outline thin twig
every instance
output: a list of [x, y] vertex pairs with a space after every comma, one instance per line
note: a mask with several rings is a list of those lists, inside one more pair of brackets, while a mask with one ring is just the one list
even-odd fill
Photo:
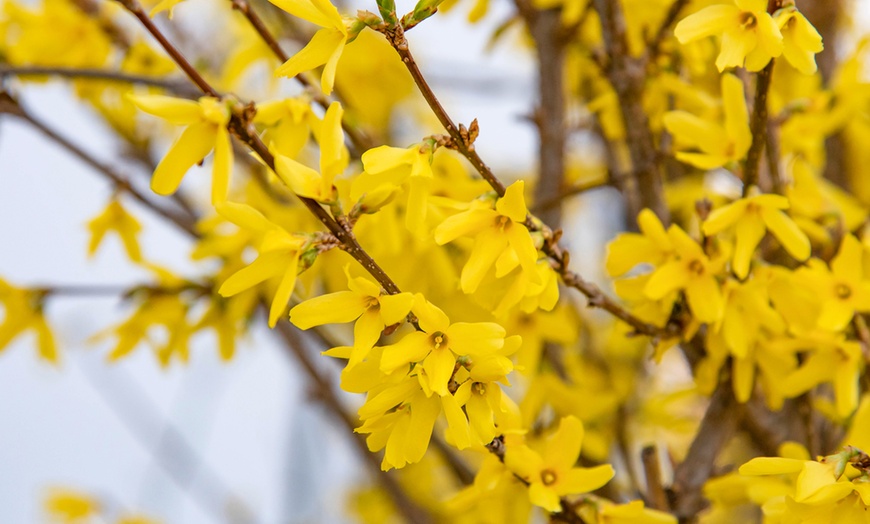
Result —
[[669, 506], [666, 492], [663, 486], [662, 481], [661, 469], [657, 449], [655, 445], [650, 445], [643, 448], [641, 454], [641, 459], [645, 473], [647, 501], [652, 508], [662, 511], [669, 511]]
[[193, 91], [185, 80], [165, 79], [131, 74], [115, 71], [101, 69], [85, 68], [50, 67], [28, 66], [17, 67], [9, 66], [0, 66], [0, 78], [7, 76], [25, 77], [30, 76], [48, 76], [75, 79], [87, 79], [143, 85], [164, 89], [186, 97], [196, 96], [197, 92]]
[[767, 102], [774, 64], [775, 60], [771, 59], [767, 66], [758, 73], [756, 80], [756, 88], [752, 116], [750, 122], [750, 129], [752, 137], [751, 145], [746, 157], [743, 172], [743, 195], [748, 196], [751, 187], [758, 185], [760, 158], [767, 139], [768, 117], [768, 106]]
[[97, 160], [91, 155], [65, 138], [33, 116], [22, 107], [19, 102], [6, 92], [0, 92], [0, 112], [15, 116], [27, 122], [45, 136], [113, 182], [116, 188], [127, 193], [150, 209], [169, 220], [188, 234], [195, 235], [195, 223], [191, 217], [182, 215], [158, 205], [133, 186], [126, 177], [118, 173], [113, 169]]
[[548, 199], [540, 201], [535, 201], [530, 210], [533, 214], [538, 215], [542, 212], [556, 206], [559, 206], [568, 198], [599, 188], [611, 186], [613, 184], [609, 179], [604, 181], [595, 181], [583, 184], [579, 184], [569, 188], [561, 190], [560, 193]]

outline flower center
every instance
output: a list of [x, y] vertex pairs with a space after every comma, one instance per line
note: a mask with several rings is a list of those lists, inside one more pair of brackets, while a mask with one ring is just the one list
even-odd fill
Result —
[[835, 294], [836, 292], [837, 297], [844, 300], [850, 298], [852, 294], [852, 290], [848, 285], [844, 284], [838, 284], [835, 289]]
[[472, 386], [472, 392], [480, 396], [485, 396], [486, 394], [487, 388], [486, 384], [478, 382], [474, 382]]
[[740, 16], [740, 23], [741, 27], [745, 30], [751, 30], [755, 28], [757, 24], [757, 19], [753, 13], [749, 12], [743, 12]]
[[373, 309], [377, 310], [381, 307], [379, 301], [377, 297], [366, 297], [364, 300], [364, 307], [367, 309]]
[[546, 469], [540, 472], [542, 482], [545, 486], [549, 486], [553, 484], [557, 481], [557, 477], [556, 473], [549, 469]]
[[509, 217], [504, 215], [500, 215], [496, 220], [496, 227], [500, 229], [505, 229], [510, 226], [512, 222]]
[[439, 349], [443, 346], [446, 347], [448, 339], [444, 333], [440, 332], [434, 332], [430, 337], [430, 341], [434, 349]]
[[700, 260], [696, 259], [692, 260], [688, 266], [688, 270], [696, 275], [700, 276], [704, 274], [705, 270], [704, 264]]

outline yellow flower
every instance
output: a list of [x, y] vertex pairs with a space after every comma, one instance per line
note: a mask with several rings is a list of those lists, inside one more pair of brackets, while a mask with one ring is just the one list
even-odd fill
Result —
[[433, 147], [431, 143], [424, 142], [405, 148], [382, 146], [368, 150], [361, 156], [365, 172], [354, 181], [351, 197], [356, 200], [385, 186], [398, 187], [407, 182], [409, 186], [405, 217], [405, 223], [408, 230], [414, 233], [419, 233], [426, 218], [429, 204], [428, 199], [433, 177], [432, 165], [433, 157]]
[[229, 110], [224, 102], [212, 97], [202, 97], [197, 102], [159, 95], [143, 96], [130, 95], [130, 99], [142, 110], [178, 125], [187, 125], [187, 127], [173, 144], [156, 168], [152, 178], [151, 186], [153, 191], [162, 195], [170, 195], [176, 191], [187, 171], [194, 165], [200, 162], [210, 151], [214, 150], [212, 189], [212, 203], [217, 203], [225, 200], [227, 196], [233, 157], [231, 142], [226, 126], [230, 119]]
[[115, 231], [123, 243], [126, 252], [131, 261], [139, 263], [142, 259], [137, 235], [141, 229], [140, 223], [121, 206], [120, 202], [113, 199], [101, 214], [88, 222], [87, 226], [91, 235], [88, 250], [90, 256], [94, 255], [108, 231]]
[[817, 65], [815, 61], [815, 55], [824, 49], [822, 38], [814, 26], [792, 5], [780, 9], [774, 14], [774, 18], [783, 36], [783, 55], [790, 64], [803, 74], [814, 74], [817, 70]]
[[291, 98], [268, 102], [257, 105], [257, 112], [253, 120], [256, 124], [264, 124], [266, 128], [263, 139], [272, 151], [283, 156], [292, 158], [296, 157], [308, 141], [311, 126], [315, 120], [311, 107], [310, 101], [301, 98]]
[[677, 259], [665, 263], [652, 274], [644, 288], [645, 295], [654, 300], [659, 300], [675, 290], [682, 289], [695, 318], [700, 322], [713, 323], [719, 320], [723, 314], [724, 304], [719, 284], [716, 279], [716, 274], [721, 271], [722, 261], [718, 259], [711, 261], [704, 253], [701, 246], [676, 225], [672, 225], [667, 232], [675, 251]]
[[638, 225], [641, 233], [622, 233], [608, 244], [605, 268], [610, 276], [617, 277], [625, 274], [639, 264], [646, 263], [657, 267], [666, 261], [673, 251], [667, 232], [659, 219], [654, 212], [648, 209], [643, 209], [638, 216]]
[[225, 297], [233, 296], [266, 280], [277, 276], [281, 278], [271, 305], [269, 316], [269, 327], [274, 327], [291, 297], [296, 281], [300, 257], [304, 248], [308, 241], [305, 237], [291, 234], [267, 219], [260, 213], [249, 206], [228, 202], [224, 202], [215, 206], [219, 214], [240, 227], [261, 233], [264, 236], [259, 248], [259, 256], [254, 262], [230, 276], [220, 287], [219, 294]]
[[341, 123], [343, 112], [339, 102], [333, 102], [326, 111], [323, 121], [319, 125], [319, 131], [317, 135], [320, 148], [320, 173], [297, 161], [281, 154], [276, 154], [275, 163], [276, 174], [298, 195], [310, 198], [325, 203], [334, 202], [337, 196], [333, 183], [336, 176], [342, 173], [349, 163], [349, 154], [344, 144], [344, 139]]
[[396, 344], [384, 348], [380, 369], [385, 373], [391, 373], [397, 369], [410, 363], [422, 361], [422, 368], [425, 373], [421, 380], [428, 390], [442, 396], [450, 394], [449, 384], [459, 357], [470, 357], [471, 361], [491, 355], [504, 346], [505, 329], [494, 323], [451, 323], [446, 315], [437, 307], [427, 302], [422, 295], [417, 293], [412, 311], [417, 316], [421, 330], [406, 335]]
[[643, 501], [636, 500], [625, 504], [606, 504], [598, 511], [596, 523], [601, 524], [675, 524], [678, 522], [676, 517], [667, 513], [644, 507]]
[[[461, 287], [464, 293], [473, 293], [477, 288], [492, 265], [500, 266], [499, 260], [515, 256], [532, 283], [541, 283], [536, 271], [537, 252], [528, 230], [524, 224], [528, 212], [525, 203], [523, 194], [524, 182], [519, 180], [507, 188], [505, 195], [496, 202], [495, 209], [487, 206], [473, 204], [471, 209], [448, 218], [437, 227], [434, 233], [437, 244], [443, 245], [465, 235], [476, 235], [475, 243], [469, 258], [462, 271], [460, 278]], [[505, 276], [497, 270], [496, 277]]]
[[354, 348], [349, 357], [348, 368], [352, 367], [361, 362], [378, 341], [383, 330], [388, 326], [399, 323], [408, 315], [414, 302], [414, 295], [406, 292], [393, 295], [384, 294], [378, 285], [362, 277], [353, 278], [348, 274], [348, 286], [351, 291], [341, 291], [312, 298], [292, 308], [290, 312], [290, 321], [301, 329], [305, 330], [318, 325], [355, 321], [354, 330]]
[[41, 301], [42, 295], [36, 291], [15, 287], [0, 279], [0, 303], [5, 311], [5, 315], [0, 326], [0, 352], [16, 338], [28, 330], [33, 330], [37, 338], [37, 350], [40, 357], [52, 363], [58, 363], [58, 354], [54, 338], [43, 314]]
[[87, 494], [67, 489], [56, 488], [51, 490], [45, 500], [44, 505], [46, 511], [54, 521], [59, 521], [65, 524], [81, 523], [88, 522], [93, 518], [97, 516], [100, 510], [99, 503], [93, 498]]
[[821, 304], [821, 313], [818, 319], [818, 326], [829, 331], [842, 331], [852, 319], [856, 312], [870, 312], [870, 275], [865, 276], [863, 264], [863, 245], [851, 234], [844, 237], [838, 253], [831, 262], [829, 271], [822, 262], [815, 259], [811, 260], [807, 267], [798, 269], [795, 273], [796, 278], [814, 291], [817, 299]]
[[321, 87], [324, 94], [328, 95], [332, 93], [337, 64], [349, 36], [345, 23], [335, 7], [327, 0], [270, 0], [273, 4], [287, 12], [321, 27], [306, 46], [276, 70], [275, 74], [279, 76], [291, 77], [325, 64], [321, 79]]
[[709, 237], [733, 226], [735, 230], [736, 242], [732, 264], [732, 269], [737, 276], [742, 279], [748, 275], [751, 260], [756, 248], [768, 230], [773, 234], [789, 254], [799, 261], [807, 260], [811, 253], [811, 245], [809, 239], [791, 219], [780, 210], [789, 208], [788, 199], [782, 196], [769, 194], [761, 194], [740, 199], [713, 211], [703, 225], [703, 233]]
[[721, 49], [716, 61], [716, 65], [720, 72], [729, 67], [744, 67], [750, 71], [758, 71], [765, 67], [772, 58], [780, 56], [783, 51], [783, 37], [777, 25], [767, 10], [768, 0], [733, 0], [736, 5], [720, 4], [709, 6], [681, 20], [675, 28], [675, 36], [683, 44], [714, 35], [721, 35]]
[[551, 512], [560, 512], [560, 497], [592, 491], [606, 484], [614, 475], [613, 467], [607, 464], [591, 468], [582, 468], [574, 467], [580, 455], [584, 432], [582, 423], [572, 415], [561, 419], [559, 428], [546, 444], [542, 455], [524, 445], [507, 447], [504, 463], [506, 467], [525, 480], [529, 486], [528, 494], [531, 502]]
[[676, 142], [676, 148], [698, 150], [698, 152], [676, 151], [676, 158], [682, 162], [704, 169], [711, 169], [741, 160], [746, 154], [750, 147], [752, 139], [742, 82], [735, 75], [725, 74], [721, 79], [724, 122], [720, 124], [704, 119], [685, 111], [670, 111], [664, 115], [664, 126], [673, 135]]

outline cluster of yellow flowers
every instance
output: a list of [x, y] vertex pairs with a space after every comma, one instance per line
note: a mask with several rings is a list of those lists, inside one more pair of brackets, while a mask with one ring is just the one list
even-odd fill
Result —
[[[263, 304], [270, 328], [284, 320], [323, 339], [325, 355], [345, 360], [339, 386], [364, 397], [357, 427], [372, 452], [383, 452], [382, 470], [408, 468], [406, 484], [436, 481], [446, 465], [426, 453], [433, 438], [466, 453], [477, 469], [474, 480], [433, 511], [451, 522], [527, 522], [531, 508], [596, 523], [669, 523], [677, 519], [630, 497], [615, 497], [603, 487], [637, 481], [619, 478], [611, 449], [628, 446], [625, 417], [635, 415], [638, 435], [654, 434], [683, 455], [698, 394], [709, 395], [726, 379], [740, 404], [762, 397], [772, 411], [812, 390], [831, 391], [812, 406], [834, 423], [847, 426], [859, 406], [866, 359], [864, 313], [870, 313], [870, 237], [866, 224], [870, 183], [850, 196], [822, 178], [824, 136], [847, 127], [855, 137], [870, 137], [870, 123], [849, 120], [870, 98], [854, 59], [831, 90], [788, 79], [816, 73], [815, 54], [822, 50], [821, 37], [794, 5], [755, 0], [704, 4], [674, 26], [679, 47], [654, 62], [643, 102], [651, 128], [672, 140], [669, 152], [690, 174], [667, 188], [672, 224], [645, 208], [637, 215], [638, 232], [621, 233], [609, 244], [604, 265], [623, 304], [612, 307], [656, 333], [655, 358], [662, 362], [669, 347], [702, 344], [686, 387], [665, 387], [645, 368], [649, 339], [633, 337], [628, 324], [580, 314], [558, 284], [570, 274], [556, 234], [530, 213], [523, 179], [501, 188], [471, 177], [455, 152], [474, 148], [445, 135], [427, 135], [407, 147], [355, 145], [344, 129], [373, 108], [361, 98], [346, 104], [324, 98], [343, 85], [379, 92], [378, 78], [392, 78], [384, 43], [369, 39], [366, 27], [398, 39], [396, 12], [345, 17], [327, 0], [271, 0], [279, 9], [319, 27], [305, 46], [274, 71], [277, 77], [296, 77], [323, 66], [319, 85], [299, 95], [250, 104], [214, 92], [195, 100], [139, 88], [77, 82], [77, 90], [134, 146], [147, 149], [167, 130], [135, 116], [134, 107], [182, 129], [153, 171], [151, 187], [158, 195], [176, 195], [189, 171], [211, 154], [211, 207], [192, 230], [191, 260], [203, 261], [201, 275], [183, 278], [146, 261], [136, 239], [141, 227], [114, 192], [105, 210], [88, 224], [93, 255], [109, 232], [118, 234], [131, 261], [151, 270], [155, 283], [130, 290], [131, 317], [100, 336], [115, 338], [109, 359], [122, 359], [142, 343], [151, 343], [162, 365], [188, 360], [188, 340], [200, 331], [215, 330], [221, 355], [230, 360], [238, 337]], [[754, 458], [735, 475], [712, 480], [707, 489], [713, 523], [730, 489], [744, 489], [770, 522], [863, 521], [870, 497], [867, 480], [870, 459], [853, 447], [817, 462], [787, 446], [782, 458]], [[63, 0], [48, 0], [35, 12], [8, 2], [0, 30], [5, 58], [12, 65], [95, 67], [117, 62], [124, 71], [146, 76], [165, 75], [164, 61], [142, 39], [121, 49], [106, 29], [117, 13], [105, 11], [97, 21]], [[597, 118], [617, 165], [624, 161], [627, 136], [618, 93], [584, 50], [601, 45], [603, 37], [583, 2], [533, 2], [535, 9], [562, 8], [561, 24], [575, 32], [578, 49], [565, 67], [576, 74], [567, 89]], [[779, 56], [771, 90], [770, 112], [778, 118], [779, 147], [767, 180], [748, 179], [748, 157], [757, 140], [746, 98], [745, 72], [760, 72]], [[52, 290], [23, 290], [0, 280], [5, 317], [0, 327], [0, 350], [26, 329], [36, 331], [40, 355], [54, 361], [58, 354], [41, 308]], [[222, 90], [236, 87], [257, 59], [268, 58], [269, 47], [252, 45], [211, 76]], [[407, 78], [387, 84], [372, 131], [385, 131]], [[707, 182], [726, 172], [745, 181], [743, 197], [711, 189]], [[647, 52], [638, 13], [628, 16], [630, 53]], [[83, 501], [67, 495], [55, 498], [56, 513], [95, 511]], [[433, 13], [439, 3], [422, 1], [403, 19], [409, 29]], [[233, 136], [264, 143], [255, 156], [233, 154]], [[340, 65], [348, 43], [365, 49], [353, 59], [366, 66]], [[71, 32], [90, 52], [54, 43]], [[151, 16], [182, 6], [166, 0], [152, 7]], [[669, 2], [651, 2], [646, 7], [661, 17]], [[378, 264], [357, 265], [361, 248]], [[159, 328], [169, 334], [158, 345], [150, 334]], [[484, 16], [486, 2], [477, 2], [472, 18]], [[605, 300], [575, 284], [600, 307]]]

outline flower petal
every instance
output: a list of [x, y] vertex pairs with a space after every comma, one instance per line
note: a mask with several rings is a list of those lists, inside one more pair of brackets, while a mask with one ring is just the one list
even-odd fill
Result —
[[789, 254], [799, 261], [805, 261], [810, 257], [811, 251], [811, 243], [805, 233], [783, 212], [779, 210], [763, 207], [761, 210], [761, 215], [768, 229], [777, 239]]
[[496, 204], [496, 210], [502, 215], [507, 216], [515, 222], [521, 223], [525, 221], [528, 211], [525, 203], [523, 191], [524, 191], [524, 180], [519, 180], [506, 188], [504, 196], [499, 199]]
[[305, 330], [315, 326], [333, 323], [344, 323], [353, 321], [362, 315], [366, 309], [364, 297], [352, 291], [339, 291], [339, 292], [318, 296], [305, 301], [292, 308], [290, 312], [290, 321], [299, 328]]
[[214, 148], [217, 135], [217, 127], [209, 123], [194, 123], [187, 127], [171, 147], [154, 171], [151, 183], [151, 187], [154, 192], [164, 196], [173, 194], [177, 189], [186, 173], [191, 167], [199, 162]]

